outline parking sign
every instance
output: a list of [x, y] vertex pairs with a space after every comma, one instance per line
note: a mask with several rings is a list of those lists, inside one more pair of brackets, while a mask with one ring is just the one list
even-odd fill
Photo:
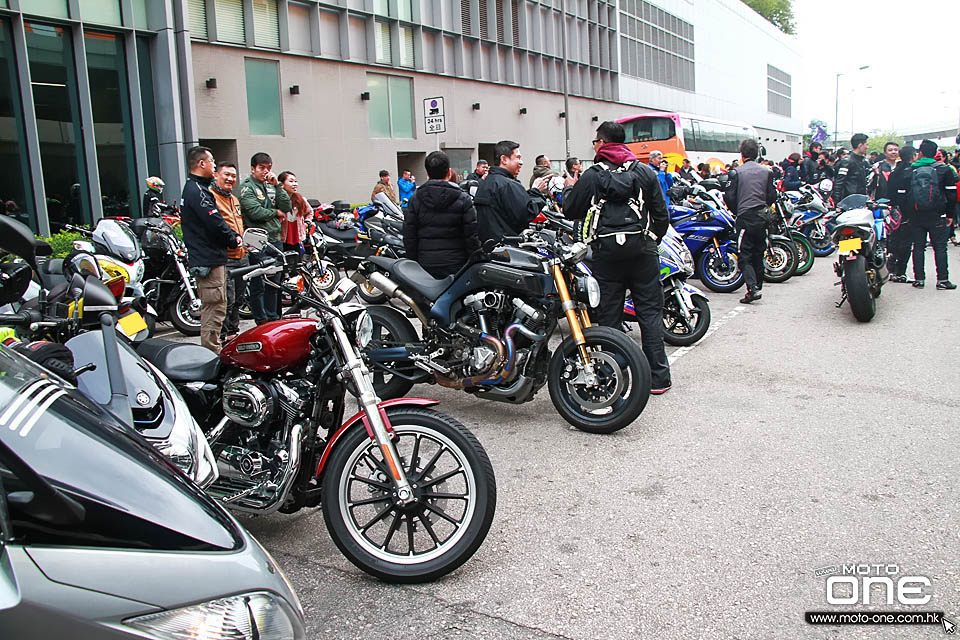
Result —
[[425, 132], [428, 134], [436, 133], [437, 134], [445, 132], [445, 117], [444, 112], [443, 97], [424, 98], [424, 112]]

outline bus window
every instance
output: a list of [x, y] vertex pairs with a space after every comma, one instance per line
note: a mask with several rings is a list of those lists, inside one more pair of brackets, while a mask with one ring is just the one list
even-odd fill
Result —
[[655, 117], [653, 118], [641, 118], [628, 123], [624, 123], [627, 143], [659, 141], [668, 140], [676, 136], [675, 126], [673, 120], [669, 118], [663, 118]]

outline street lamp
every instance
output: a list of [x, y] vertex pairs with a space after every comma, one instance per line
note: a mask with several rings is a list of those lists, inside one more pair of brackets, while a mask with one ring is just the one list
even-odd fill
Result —
[[[838, 147], [838, 115], [839, 93], [839, 79], [841, 75], [847, 75], [842, 72], [838, 72], [836, 75], [835, 104], [835, 124], [834, 147]], [[870, 65], [865, 65], [858, 68], [857, 71], [863, 71], [870, 68]]]

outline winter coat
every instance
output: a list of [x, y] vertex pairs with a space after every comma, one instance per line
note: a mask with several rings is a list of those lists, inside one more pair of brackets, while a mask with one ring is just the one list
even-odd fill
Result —
[[452, 183], [442, 180], [431, 179], [417, 189], [404, 213], [403, 238], [407, 258], [415, 260], [435, 277], [440, 278], [457, 272], [480, 246], [477, 228], [477, 212], [468, 194]]
[[190, 174], [182, 192], [181, 211], [181, 221], [184, 242], [187, 248], [189, 267], [215, 267], [227, 264], [227, 248], [236, 246], [238, 235], [229, 227], [220, 213], [210, 189], [211, 179]]
[[261, 183], [250, 175], [240, 183], [239, 198], [244, 225], [248, 228], [259, 228], [267, 230], [269, 242], [280, 242], [281, 221], [277, 216], [277, 210], [288, 213], [293, 209], [289, 196], [282, 187], [268, 183]]
[[478, 234], [481, 242], [491, 239], [499, 239], [505, 236], [517, 236], [539, 214], [546, 201], [542, 194], [529, 192], [523, 188], [521, 183], [509, 172], [503, 168], [498, 166], [492, 168], [480, 185], [474, 198], [478, 223]]

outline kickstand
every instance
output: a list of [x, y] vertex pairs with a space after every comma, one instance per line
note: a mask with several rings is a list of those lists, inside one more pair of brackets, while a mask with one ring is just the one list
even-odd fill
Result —
[[847, 297], [846, 295], [843, 295], [841, 299], [837, 304], [836, 302], [836, 308], [841, 308], [845, 301], [846, 301]]

